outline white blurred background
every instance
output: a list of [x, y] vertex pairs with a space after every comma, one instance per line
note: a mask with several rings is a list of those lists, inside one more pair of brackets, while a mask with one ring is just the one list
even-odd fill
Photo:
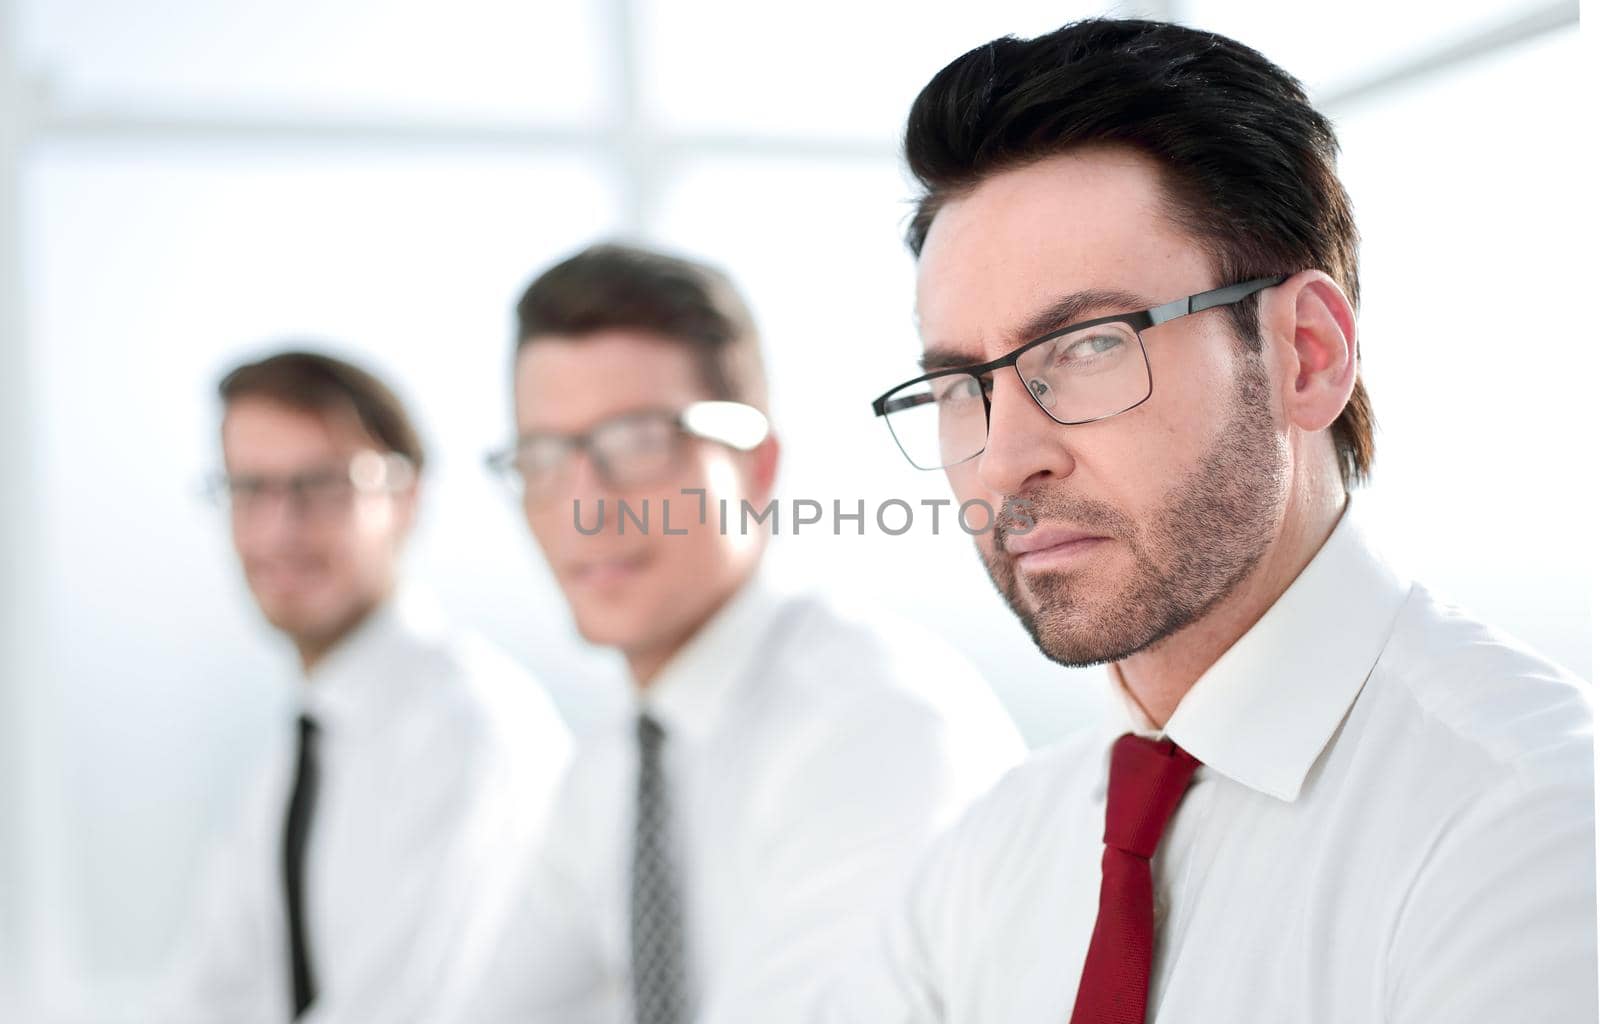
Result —
[[[0, 675], [0, 1021], [108, 1021], [170, 945], [204, 833], [219, 825], [266, 735], [265, 710], [291, 670], [288, 654], [261, 626], [235, 569], [221, 515], [198, 498], [198, 481], [217, 463], [215, 379], [234, 363], [290, 339], [323, 342], [392, 379], [419, 416], [436, 466], [409, 564], [458, 616], [498, 640], [540, 675], [580, 732], [613, 692], [611, 660], [580, 646], [512, 504], [481, 471], [482, 452], [507, 438], [511, 304], [538, 268], [599, 236], [632, 236], [712, 259], [743, 285], [764, 328], [786, 461], [780, 494], [830, 502], [944, 496], [943, 478], [909, 469], [867, 407], [871, 395], [913, 371], [912, 266], [899, 241], [910, 192], [897, 165], [897, 135], [910, 100], [935, 69], [996, 34], [1033, 34], [1106, 8], [1070, 2], [752, 4], [733, 0], [592, 0], [588, 3], [169, 0], [0, 0], [0, 516], [5, 638]], [[1375, 482], [1362, 497], [1392, 551], [1420, 579], [1590, 678], [1594, 324], [1584, 225], [1593, 171], [1581, 144], [1596, 116], [1582, 77], [1576, 3], [1468, 0], [1445, 6], [1354, 0], [1323, 16], [1269, 0], [1188, 0], [1114, 10], [1163, 16], [1237, 36], [1299, 75], [1338, 126], [1363, 239], [1364, 365], [1381, 425]], [[1098, 711], [1097, 673], [1064, 671], [1042, 660], [1002, 606], [960, 532], [931, 537], [921, 521], [907, 536], [786, 536], [772, 552], [786, 570], [925, 620], [976, 659], [1034, 744], [1069, 733]]]

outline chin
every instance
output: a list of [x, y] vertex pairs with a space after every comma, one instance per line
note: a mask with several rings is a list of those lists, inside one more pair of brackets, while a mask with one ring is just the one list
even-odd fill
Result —
[[603, 611], [587, 611], [575, 610], [574, 621], [580, 636], [587, 642], [593, 645], [626, 650], [638, 646], [642, 638], [649, 633], [648, 617], [631, 614], [619, 614], [618, 609], [607, 609]]
[[293, 634], [303, 632], [309, 618], [300, 602], [281, 600], [262, 599], [258, 597], [257, 602], [264, 618], [275, 628]]
[[298, 638], [320, 639], [336, 633], [345, 626], [350, 616], [349, 609], [332, 600], [314, 595], [301, 595], [293, 598], [260, 602], [263, 613], [271, 625], [290, 636]]
[[1041, 653], [1050, 660], [1065, 667], [1081, 668], [1104, 664], [1120, 660], [1132, 653], [1119, 648], [1109, 647], [1099, 638], [1090, 638], [1081, 631], [1060, 628], [1057, 624], [1038, 624], [1031, 630], [1034, 640]]

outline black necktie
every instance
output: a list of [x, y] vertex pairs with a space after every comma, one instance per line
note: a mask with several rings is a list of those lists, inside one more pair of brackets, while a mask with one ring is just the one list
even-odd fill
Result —
[[299, 739], [296, 774], [284, 832], [283, 868], [292, 975], [294, 1018], [298, 1020], [315, 998], [315, 986], [308, 955], [305, 926], [305, 851], [316, 801], [319, 779], [317, 752], [318, 726], [310, 716], [302, 715], [299, 720]]
[[684, 1024], [687, 1020], [683, 914], [672, 848], [670, 808], [661, 763], [664, 734], [660, 724], [645, 714], [638, 718], [639, 765], [631, 888], [631, 965], [635, 1024]]

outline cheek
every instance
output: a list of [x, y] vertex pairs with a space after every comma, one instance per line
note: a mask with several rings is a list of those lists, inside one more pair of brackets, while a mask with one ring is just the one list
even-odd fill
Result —
[[670, 505], [672, 529], [688, 528], [691, 532], [716, 533], [725, 508], [730, 535], [738, 521], [741, 501], [748, 498], [739, 468], [729, 452], [708, 444], [693, 447], [685, 453], [680, 470], [673, 480], [660, 488], [651, 504]]
[[241, 556], [249, 557], [257, 552], [260, 548], [259, 533], [236, 517], [230, 520], [230, 536], [235, 549]]
[[394, 504], [386, 500], [376, 499], [369, 502], [359, 503], [347, 521], [315, 534], [317, 546], [321, 547], [335, 563], [353, 564], [361, 572], [379, 571], [386, 567], [395, 550], [399, 516]]
[[282, 557], [325, 554], [332, 541], [342, 536], [343, 522], [330, 524], [314, 521], [291, 521], [271, 514], [232, 523], [231, 532], [236, 551], [244, 560], [273, 559]]
[[[702, 583], [713, 589], [722, 585], [720, 568], [731, 563], [758, 544], [761, 533], [770, 534], [773, 516], [757, 522], [755, 517], [767, 511], [750, 498], [739, 466], [730, 452], [708, 447], [686, 459], [684, 471], [672, 489], [664, 489], [658, 500], [669, 512], [669, 519], [652, 524], [652, 541], [662, 562], [673, 567], [676, 586], [693, 588]], [[663, 528], [669, 521], [674, 533], [668, 536]], [[742, 503], [750, 501], [751, 511], [746, 513]]]
[[357, 503], [351, 522], [352, 531], [370, 543], [377, 543], [386, 540], [391, 536], [397, 520], [397, 513], [392, 503], [383, 499]]
[[[1230, 421], [1235, 386], [1229, 359], [1205, 350], [1179, 367], [1167, 366], [1155, 380], [1151, 400], [1138, 408], [1101, 424], [1080, 428], [1072, 446], [1079, 476], [1093, 480], [1096, 488], [1131, 511], [1154, 505], [1177, 483], [1189, 477], [1214, 443], [1217, 433]], [[1226, 342], [1214, 339], [1209, 344], [1225, 351]]]
[[553, 559], [565, 552], [574, 539], [582, 537], [577, 526], [581, 523], [586, 529], [594, 530], [598, 516], [595, 501], [581, 502], [568, 496], [537, 504], [523, 503], [523, 512], [530, 531], [545, 557]]
[[1225, 421], [1235, 389], [1241, 359], [1252, 358], [1232, 336], [1218, 329], [1179, 339], [1152, 357], [1152, 397], [1145, 407], [1158, 416], [1172, 429], [1186, 430], [1202, 436], [1209, 434], [1214, 424]]
[[[725, 501], [729, 509], [730, 524], [742, 501], [750, 500], [740, 469], [728, 452], [717, 450], [705, 454], [694, 461], [694, 469], [700, 486], [706, 488], [707, 498], [720, 503]], [[762, 508], [756, 508], [755, 512], [762, 512]]]
[[966, 501], [980, 499], [993, 502], [996, 496], [983, 484], [979, 471], [982, 455], [944, 470], [946, 478], [957, 506]]

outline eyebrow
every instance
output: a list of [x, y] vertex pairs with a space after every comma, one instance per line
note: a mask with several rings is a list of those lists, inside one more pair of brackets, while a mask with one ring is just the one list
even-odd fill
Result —
[[[1136, 312], [1158, 304], [1145, 296], [1117, 289], [1088, 289], [1067, 294], [1041, 310], [1010, 332], [1009, 350], [1057, 330], [1089, 318], [1092, 313], [1102, 312], [1108, 315]], [[922, 371], [927, 372], [979, 364], [984, 360], [974, 358], [969, 352], [950, 347], [935, 345], [925, 350], [919, 360]]]

